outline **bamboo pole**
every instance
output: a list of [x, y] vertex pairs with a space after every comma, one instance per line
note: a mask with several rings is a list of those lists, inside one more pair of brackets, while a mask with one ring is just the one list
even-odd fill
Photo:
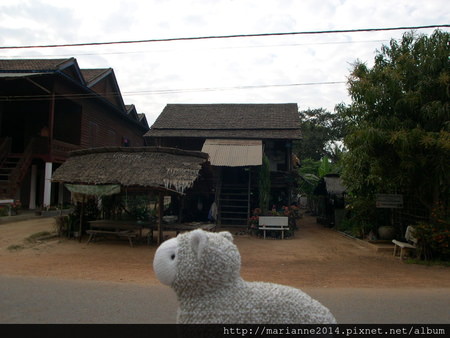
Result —
[[158, 237], [157, 242], [159, 246], [162, 243], [163, 239], [162, 223], [163, 211], [164, 197], [164, 193], [160, 191], [158, 195]]
[[86, 195], [83, 194], [82, 203], [81, 202], [80, 219], [78, 238], [78, 240], [81, 244], [82, 230], [83, 219], [84, 209]]

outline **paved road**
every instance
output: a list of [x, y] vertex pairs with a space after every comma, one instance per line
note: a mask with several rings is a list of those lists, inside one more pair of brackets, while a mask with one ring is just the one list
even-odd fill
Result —
[[[167, 323], [174, 323], [177, 304], [176, 296], [169, 288], [162, 286], [149, 286], [91, 281], [78, 281], [47, 278], [15, 277], [0, 276], [0, 323], [146, 323], [150, 324]], [[397, 323], [450, 324], [450, 289], [349, 289], [305, 288], [305, 291], [331, 309], [339, 323], [355, 324], [374, 323]]]

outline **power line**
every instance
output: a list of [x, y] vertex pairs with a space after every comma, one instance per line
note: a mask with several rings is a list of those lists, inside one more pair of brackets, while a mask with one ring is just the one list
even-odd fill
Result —
[[[237, 90], [241, 90], [265, 88], [286, 87], [304, 86], [325, 85], [334, 85], [347, 83], [344, 81], [330, 81], [328, 82], [314, 82], [302, 83], [282, 84], [260, 85], [237, 86], [229, 87], [211, 87], [201, 88], [169, 89], [149, 90], [126, 92], [122, 92], [122, 96], [129, 96], [151, 94], [159, 95], [168, 94], [186, 93], [193, 92], [207, 92], [216, 91]], [[0, 96], [0, 102], [11, 101], [25, 101], [48, 100], [53, 96], [45, 93], [40, 95], [24, 95]], [[98, 97], [96, 93], [83, 93], [79, 94], [56, 94], [54, 98], [90, 99]], [[105, 96], [119, 96], [119, 92], [110, 92], [108, 93], [104, 93]]]
[[[338, 45], [345, 44], [368, 43], [377, 43], [388, 42], [389, 40], [384, 39], [382, 40], [363, 40], [341, 41], [316, 42], [306, 43], [289, 43], [277, 44], [255, 45], [232, 46], [212, 47], [207, 47], [198, 49], [191, 49], [187, 50], [183, 49], [184, 54], [186, 52], [208, 50], [223, 50], [242, 49], [261, 48], [288, 47], [294, 47], [324, 45]], [[173, 52], [173, 49], [162, 49], [160, 50], [139, 50], [123, 51], [101, 52], [94, 52], [76, 53], [77, 56], [108, 55], [121, 55], [140, 54], [160, 52]], [[72, 57], [74, 53], [68, 54], [40, 54], [38, 58], [51, 57], [49, 58], [60, 57]], [[23, 58], [23, 55], [9, 55], [8, 58], [16, 58], [20, 59]]]
[[11, 46], [0, 46], [0, 49], [20, 49], [43, 48], [77, 47], [84, 46], [110, 45], [117, 44], [153, 43], [158, 42], [188, 41], [197, 40], [225, 39], [238, 38], [263, 37], [274, 36], [301, 35], [333, 34], [344, 33], [356, 33], [382, 31], [405, 30], [414, 30], [436, 28], [448, 28], [450, 25], [446, 24], [444, 25], [410, 26], [398, 27], [376, 28], [355, 29], [341, 30], [310, 31], [296, 32], [263, 33], [253, 34], [218, 35], [209, 36], [187, 37], [169, 38], [155, 39], [133, 40], [102, 42], [81, 43], [65, 44], [39, 45]]
[[256, 89], [265, 88], [288, 87], [305, 86], [324, 85], [328, 85], [345, 84], [345, 81], [331, 81], [327, 82], [315, 82], [303, 83], [281, 84], [259, 85], [238, 86], [228, 87], [212, 87], [202, 88], [180, 89], [166, 89], [146, 91], [127, 92], [123, 92], [124, 96], [136, 95], [147, 94], [168, 94], [190, 92], [201, 92], [216, 91], [237, 90]]

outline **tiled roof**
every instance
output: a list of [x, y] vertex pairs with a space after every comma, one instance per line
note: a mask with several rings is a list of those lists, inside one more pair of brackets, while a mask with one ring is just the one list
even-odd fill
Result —
[[290, 129], [299, 127], [299, 118], [297, 104], [168, 104], [155, 122], [152, 128], [177, 129]]
[[300, 139], [301, 137], [300, 129], [243, 129], [211, 130], [193, 129], [189, 130], [177, 129], [150, 129], [145, 136], [148, 137], [185, 137], [208, 138], [223, 138], [246, 139]]
[[74, 60], [72, 57], [67, 59], [4, 59], [0, 60], [0, 71], [54, 71], [58, 70], [63, 64]]
[[150, 137], [207, 137], [252, 138], [270, 138], [295, 139], [300, 138], [298, 106], [294, 103], [286, 104], [170, 104], [166, 106], [149, 131], [146, 135]]
[[129, 113], [133, 110], [136, 111], [135, 105], [133, 104], [127, 104], [129, 105], [125, 105], [125, 106], [127, 113]]
[[143, 113], [139, 113], [138, 116], [139, 122], [149, 129], [148, 120], [147, 122], [146, 115]]
[[[84, 90], [95, 90], [95, 84], [112, 73], [112, 79], [117, 87], [118, 97], [116, 93], [108, 93], [98, 92], [99, 98], [109, 100], [119, 110], [121, 114], [127, 115], [123, 103], [119, 88], [113, 72], [112, 68], [96, 69], [80, 69], [74, 57], [63, 59], [0, 59], [0, 78], [9, 77], [35, 76], [50, 73], [62, 73], [76, 81]], [[134, 122], [142, 126], [148, 130], [148, 123], [138, 118], [137, 114], [132, 114], [129, 118]], [[114, 96], [113, 100], [109, 99]]]
[[105, 68], [107, 69], [81, 69], [81, 72], [84, 78], [88, 85], [98, 78], [100, 77], [107, 72], [111, 70], [110, 68]]

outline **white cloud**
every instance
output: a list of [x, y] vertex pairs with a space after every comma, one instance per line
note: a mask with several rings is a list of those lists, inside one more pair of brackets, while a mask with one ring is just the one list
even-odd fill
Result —
[[[0, 51], [0, 57], [72, 57], [76, 57], [81, 68], [113, 67], [126, 103], [134, 103], [139, 111], [147, 113], [147, 118], [151, 124], [167, 103], [298, 102], [300, 109], [323, 107], [332, 110], [335, 104], [348, 100], [345, 84], [244, 89], [238, 87], [249, 86], [338, 81], [346, 81], [352, 63], [357, 59], [371, 63], [376, 49], [392, 37], [401, 38], [402, 31], [384, 32], [285, 36], [258, 38], [210, 40], [180, 42], [135, 44], [89, 47]], [[85, 0], [72, 1], [50, 0], [27, 1], [19, 0], [3, 0], [0, 5], [0, 45], [18, 45], [93, 42], [215, 35], [244, 34], [275, 32], [348, 29], [445, 24], [449, 22], [450, 5], [447, 0], [376, 0], [332, 0], [326, 1], [304, 0], [300, 1], [220, 0], [109, 0], [105, 1]], [[168, 93], [156, 92], [161, 90], [194, 89], [199, 88], [223, 88], [215, 91], [180, 91]], [[428, 34], [433, 30], [423, 30]]]

